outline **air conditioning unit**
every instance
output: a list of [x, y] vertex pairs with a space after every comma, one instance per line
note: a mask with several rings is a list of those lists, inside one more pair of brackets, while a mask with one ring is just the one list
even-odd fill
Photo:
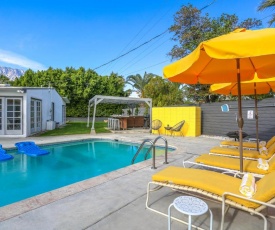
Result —
[[46, 130], [54, 130], [56, 127], [56, 122], [54, 121], [47, 121]]

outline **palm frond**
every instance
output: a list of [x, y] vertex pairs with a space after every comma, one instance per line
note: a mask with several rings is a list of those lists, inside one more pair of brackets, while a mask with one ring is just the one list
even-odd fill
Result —
[[258, 9], [260, 11], [264, 10], [270, 7], [274, 7], [275, 5], [275, 0], [263, 0], [259, 6]]

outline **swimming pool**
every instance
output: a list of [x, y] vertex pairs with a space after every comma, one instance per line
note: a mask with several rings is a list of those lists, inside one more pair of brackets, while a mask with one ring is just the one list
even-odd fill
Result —
[[[8, 153], [13, 155], [14, 159], [0, 163], [0, 181], [1, 185], [0, 192], [0, 207], [49, 191], [96, 176], [124, 167], [129, 166], [134, 155], [139, 148], [139, 144], [109, 140], [85, 140], [80, 141], [43, 146], [42, 148], [50, 151], [50, 154], [38, 157], [31, 157], [24, 154], [18, 154], [16, 150], [8, 151]], [[140, 162], [144, 160], [144, 155], [149, 148], [145, 146], [135, 161], [135, 163]], [[156, 147], [156, 155], [160, 155], [164, 153], [164, 148]], [[169, 148], [169, 152], [174, 149]], [[148, 158], [152, 157], [149, 154]]]

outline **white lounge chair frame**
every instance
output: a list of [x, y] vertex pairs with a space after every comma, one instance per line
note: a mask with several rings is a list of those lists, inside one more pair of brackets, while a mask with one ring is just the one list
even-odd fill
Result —
[[[220, 144], [219, 146], [221, 147], [234, 149], [238, 149], [240, 147], [236, 146], [224, 145]], [[243, 147], [244, 150], [256, 150], [257, 148]]]
[[[224, 147], [228, 148], [237, 149], [239, 148], [239, 146], [231, 145], [226, 145], [220, 144], [220, 147]], [[249, 138], [247, 142], [256, 143], [257, 141], [257, 139], [255, 138]], [[256, 147], [243, 147], [243, 149], [250, 150], [255, 150], [258, 148]], [[227, 140], [225, 140], [223, 141], [227, 141]], [[231, 140], [228, 140], [228, 142], [229, 141]], [[260, 140], [259, 141], [260, 143]]]
[[261, 178], [265, 175], [263, 174], [258, 174], [251, 172], [245, 172], [245, 170], [242, 174], [239, 170], [236, 170], [220, 167], [204, 164], [191, 161], [183, 161], [183, 167], [186, 168], [190, 168], [186, 166], [188, 165], [186, 164], [188, 164], [204, 167], [216, 170], [219, 170], [223, 172], [221, 173], [228, 174], [232, 174], [235, 176], [233, 177], [238, 177], [238, 176], [246, 173], [250, 173], [254, 175], [256, 177]]
[[[235, 158], [239, 158], [239, 156], [232, 155], [226, 154], [222, 154], [209, 152], [209, 155], [212, 155], [221, 156]], [[258, 158], [254, 158], [248, 157], [243, 156], [243, 159], [254, 160], [256, 160], [254, 161], [258, 160]], [[273, 157], [275, 154], [275, 153], [271, 156]]]
[[[239, 155], [232, 155], [224, 153], [210, 152], [209, 151], [209, 155], [212, 155], [223, 156], [235, 158], [239, 158]], [[258, 158], [255, 158], [243, 156], [243, 159], [256, 160], [258, 160]], [[272, 156], [267, 160], [270, 160], [275, 154], [275, 152], [273, 152]], [[238, 150], [235, 148], [230, 148], [233, 150]], [[250, 150], [252, 151], [256, 151], [255, 148], [254, 150]], [[275, 144], [274, 142], [273, 144]]]
[[[191, 192], [195, 193], [199, 195], [203, 195], [212, 199], [215, 201], [219, 201], [222, 202], [222, 213], [221, 226], [221, 230], [223, 230], [224, 226], [224, 218], [227, 211], [230, 207], [233, 207], [259, 216], [263, 218], [264, 224], [264, 230], [267, 230], [267, 221], [266, 216], [259, 212], [268, 207], [275, 208], [274, 201], [275, 203], [275, 198], [272, 199], [267, 203], [256, 200], [250, 199], [245, 197], [230, 193], [226, 192], [221, 196], [199, 189], [193, 187], [181, 185], [173, 184], [162, 182], [153, 181], [148, 183], [147, 189], [146, 208], [152, 211], [167, 217], [169, 216], [166, 213], [159, 211], [150, 207], [149, 202], [150, 191], [151, 192], [156, 191], [164, 187], [170, 188], [174, 190], [177, 190], [187, 192]], [[242, 199], [254, 202], [261, 205], [259, 207], [255, 209], [247, 207], [226, 198], [228, 196], [234, 196], [239, 198]], [[183, 221], [174, 217], [171, 218], [173, 219], [186, 224], [187, 223]], [[156, 187], [152, 189], [151, 190], [151, 185], [155, 185]], [[226, 208], [225, 206], [227, 203], [228, 207]], [[196, 227], [199, 229], [201, 228]], [[192, 226], [195, 227], [197, 226]]]
[[[245, 173], [252, 173], [255, 177], [262, 178], [262, 177], [267, 174], [259, 174], [247, 171], [242, 172], [242, 173], [238, 170], [236, 170], [228, 168], [219, 167], [206, 164], [194, 162], [192, 161], [183, 161], [183, 166], [184, 168], [188, 168], [187, 165], [188, 164], [204, 167], [206, 167], [211, 169], [220, 170], [224, 172], [222, 173], [231, 173], [235, 176], [241, 175]], [[247, 160], [252, 160], [256, 161], [259, 159], [257, 158], [243, 158]], [[267, 160], [268, 162], [271, 161], [272, 158], [275, 157], [275, 153], [271, 158]], [[218, 156], [223, 157], [227, 157], [227, 155], [217, 155]], [[215, 155], [217, 154], [209, 154], [211, 155]], [[235, 156], [234, 158], [236, 158]]]

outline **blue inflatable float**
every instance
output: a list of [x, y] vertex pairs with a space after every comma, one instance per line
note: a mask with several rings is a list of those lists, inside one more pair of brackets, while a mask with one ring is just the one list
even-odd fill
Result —
[[6, 149], [5, 151], [2, 147], [2, 145], [0, 145], [0, 161], [4, 161], [8, 160], [13, 159], [13, 156], [9, 154], [7, 154]]
[[15, 145], [17, 148], [19, 153], [21, 153], [34, 157], [49, 154], [49, 151], [47, 150], [42, 149], [33, 142], [29, 141], [30, 142], [21, 142], [15, 143]]

